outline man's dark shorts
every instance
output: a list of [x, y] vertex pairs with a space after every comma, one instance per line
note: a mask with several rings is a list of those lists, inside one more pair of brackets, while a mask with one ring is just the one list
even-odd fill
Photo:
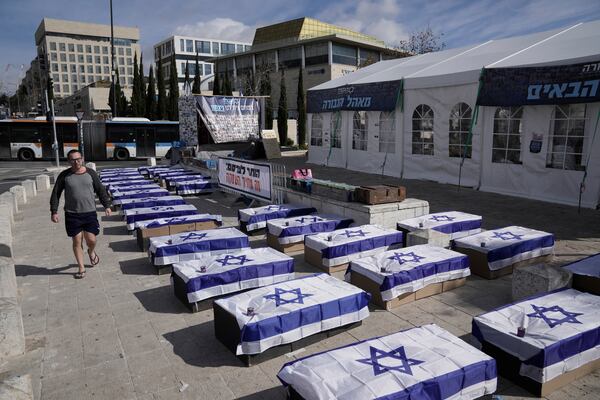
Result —
[[65, 212], [65, 225], [68, 237], [73, 237], [83, 231], [91, 233], [97, 236], [100, 232], [99, 225], [96, 212], [80, 213], [75, 213]]

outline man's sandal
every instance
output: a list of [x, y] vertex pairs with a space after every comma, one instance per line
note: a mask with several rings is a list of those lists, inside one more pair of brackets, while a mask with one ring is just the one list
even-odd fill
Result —
[[93, 253], [94, 256], [92, 256], [92, 254], [88, 252], [88, 254], [90, 261], [92, 267], [98, 264], [100, 260], [99, 257], [95, 251]]
[[86, 272], [84, 269], [83, 271], [79, 271], [74, 275], [75, 279], [83, 279], [85, 276], [85, 272]]

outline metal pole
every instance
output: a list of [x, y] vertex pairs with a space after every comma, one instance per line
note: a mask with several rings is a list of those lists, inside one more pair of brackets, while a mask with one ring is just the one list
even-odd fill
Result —
[[83, 120], [79, 120], [78, 122], [79, 126], [80, 142], [80, 151], [81, 149], [82, 158], [86, 159], [85, 158], [84, 149], [84, 143], [83, 124]]
[[112, 88], [113, 96], [112, 100], [113, 108], [112, 106], [113, 112], [113, 118], [117, 116], [116, 96], [115, 77], [115, 60], [114, 39], [113, 16], [113, 11], [112, 0], [110, 0], [110, 10], [111, 32], [111, 68]]
[[48, 92], [46, 89], [45, 93], [46, 109], [50, 111], [51, 113], [52, 122], [53, 126], [53, 148], [55, 152], [56, 164], [57, 167], [59, 167], [59, 154], [57, 136], [56, 128], [54, 111], [53, 100], [50, 101], [50, 107], [49, 105]]

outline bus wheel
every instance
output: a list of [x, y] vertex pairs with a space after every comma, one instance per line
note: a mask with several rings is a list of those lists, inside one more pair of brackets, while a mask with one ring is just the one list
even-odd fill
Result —
[[22, 161], [30, 161], [34, 160], [35, 156], [33, 151], [32, 150], [27, 148], [22, 148], [24, 149], [20, 149], [18, 153], [18, 159]]
[[128, 150], [124, 148], [119, 147], [114, 150], [114, 158], [119, 161], [123, 161], [128, 160], [130, 156]]

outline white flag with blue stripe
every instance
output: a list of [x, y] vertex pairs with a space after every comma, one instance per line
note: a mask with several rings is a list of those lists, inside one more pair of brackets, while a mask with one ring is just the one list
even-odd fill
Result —
[[414, 231], [418, 229], [431, 229], [446, 234], [450, 235], [450, 239], [455, 239], [475, 234], [481, 232], [482, 216], [456, 211], [448, 211], [444, 212], [428, 214], [413, 218], [403, 220], [397, 223], [397, 228], [409, 231]]

